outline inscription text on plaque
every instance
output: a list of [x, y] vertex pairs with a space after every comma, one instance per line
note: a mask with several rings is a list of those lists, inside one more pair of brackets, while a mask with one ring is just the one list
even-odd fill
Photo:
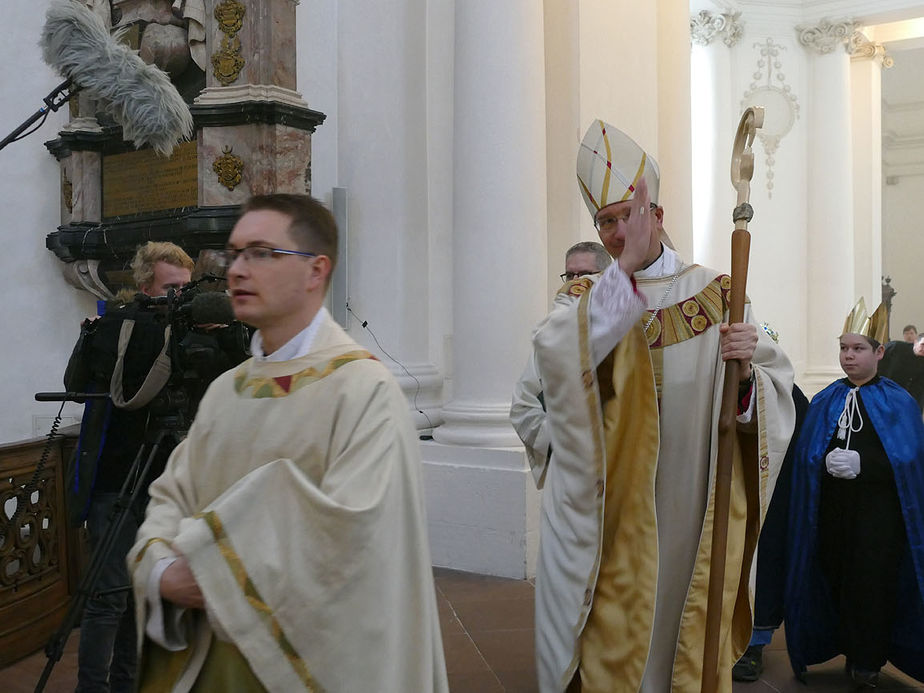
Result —
[[196, 141], [190, 141], [177, 146], [170, 158], [164, 159], [148, 149], [104, 156], [102, 166], [103, 197], [102, 202], [104, 218], [160, 211], [198, 205], [198, 162]]

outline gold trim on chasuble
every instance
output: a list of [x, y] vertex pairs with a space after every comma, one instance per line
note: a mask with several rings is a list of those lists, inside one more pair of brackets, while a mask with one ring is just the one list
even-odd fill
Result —
[[564, 294], [571, 297], [578, 298], [587, 292], [592, 287], [594, 282], [585, 276], [568, 281], [558, 290], [557, 294]]
[[652, 361], [642, 324], [637, 323], [600, 365], [597, 370], [604, 426], [606, 457], [605, 485], [597, 491], [603, 496], [604, 512], [599, 572], [596, 581], [592, 609], [580, 638], [582, 686], [589, 691], [635, 690], [641, 684], [649, 651], [654, 618], [659, 568], [657, 525], [655, 505], [655, 483], [660, 443], [658, 400], [652, 386]]
[[234, 376], [234, 388], [236, 393], [243, 395], [246, 389], [250, 389], [252, 398], [266, 398], [283, 397], [306, 385], [316, 382], [330, 374], [340, 367], [357, 360], [370, 359], [378, 359], [366, 350], [354, 350], [333, 358], [321, 367], [310, 367], [291, 375], [274, 377], [250, 377], [248, 368], [244, 366], [238, 369]]
[[[663, 383], [663, 348], [698, 336], [712, 326], [722, 322], [727, 308], [731, 284], [730, 276], [724, 274], [718, 276], [703, 288], [699, 293], [657, 311], [646, 332], [655, 380], [657, 394], [660, 402]], [[646, 310], [641, 320], [642, 326], [651, 318], [653, 311]]]
[[[767, 431], [765, 426], [759, 426], [759, 434], [758, 447], [760, 479], [760, 494], [762, 513], [765, 517], [769, 502], [771, 491], [769, 487], [770, 470], [769, 451], [769, 443], [767, 439]], [[755, 369], [754, 389], [757, 399], [756, 403], [757, 421], [764, 422], [768, 420], [766, 416], [766, 399], [764, 386], [759, 372]], [[766, 499], [766, 506], [763, 500]]]
[[231, 543], [217, 514], [213, 510], [195, 515], [193, 519], [203, 519], [211, 531], [221, 554], [244, 595], [246, 600], [258, 615], [308, 691], [316, 693], [323, 693], [323, 690], [311, 675], [306, 664], [285, 635], [271, 608], [266, 603], [247, 573], [243, 562]]
[[[582, 277], [567, 283], [560, 291], [572, 296], [580, 296], [577, 312], [579, 356], [581, 369], [581, 383], [585, 396], [585, 402], [589, 416], [591, 437], [593, 442], [593, 461], [597, 492], [598, 490], [596, 510], [599, 518], [599, 525], [603, 527], [604, 453], [604, 429], [602, 417], [602, 406], [595, 376], [590, 338], [589, 313], [590, 301], [588, 291], [593, 284], [592, 280]], [[585, 596], [578, 619], [573, 628], [573, 637], [578, 645], [559, 685], [563, 691], [568, 686], [578, 668], [580, 661], [580, 638], [590, 612], [594, 588], [601, 560], [601, 551], [597, 548], [594, 565], [585, 584]]]
[[158, 537], [155, 537], [148, 540], [139, 552], [134, 561], [136, 564], [141, 562], [146, 552], [150, 546], [156, 543], [163, 543], [169, 547], [171, 546], [170, 542], [162, 538]]
[[[713, 325], [722, 322], [726, 308], [731, 285], [730, 276], [722, 274], [718, 276], [703, 288], [699, 293], [657, 311], [647, 331], [648, 344], [652, 349], [670, 346], [697, 336]], [[644, 312], [642, 320], [643, 325], [653, 315], [651, 310]]]

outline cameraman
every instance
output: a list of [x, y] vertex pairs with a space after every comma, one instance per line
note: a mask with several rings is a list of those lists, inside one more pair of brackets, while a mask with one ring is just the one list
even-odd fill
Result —
[[[135, 617], [130, 591], [118, 591], [129, 583], [125, 560], [145, 511], [147, 478], [142, 485], [144, 492], [127, 511], [125, 521], [95, 585], [94, 593], [115, 592], [89, 596], [82, 618], [78, 658], [78, 693], [133, 691], [136, 671]], [[91, 551], [95, 550], [107, 530], [116, 500], [137, 454], [145, 442], [149, 427], [150, 405], [133, 410], [116, 408], [110, 400], [87, 400], [77, 453], [68, 476], [68, 500], [71, 523], [86, 523]], [[140, 301], [108, 311], [104, 316], [85, 321], [65, 374], [65, 387], [72, 392], [108, 392], [118, 349], [119, 331], [124, 320], [131, 318], [137, 322], [124, 355], [123, 386], [127, 399], [136, 393], [164, 344], [164, 318], [159, 312], [140, 310]], [[133, 278], [141, 293], [153, 297], [162, 296], [189, 283], [194, 262], [179, 246], [169, 242], [149, 242], [139, 247], [131, 264]], [[171, 449], [162, 449], [152, 469], [158, 475]]]

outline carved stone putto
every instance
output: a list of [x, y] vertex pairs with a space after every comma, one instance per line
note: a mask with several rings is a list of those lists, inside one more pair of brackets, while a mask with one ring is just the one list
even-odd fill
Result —
[[813, 49], [818, 53], [824, 55], [832, 52], [839, 46], [844, 46], [846, 51], [847, 42], [857, 29], [859, 25], [854, 19], [846, 19], [834, 21], [824, 18], [816, 25], [801, 25], [796, 27], [800, 43], [807, 48]]
[[885, 47], [881, 44], [871, 42], [861, 31], [855, 31], [851, 36], [848, 42], [847, 47], [848, 52], [853, 60], [873, 60], [878, 61], [883, 68], [891, 68], [894, 64], [893, 58], [886, 53]]
[[740, 39], [743, 33], [743, 24], [740, 20], [741, 12], [725, 13], [719, 14], [703, 10], [690, 19], [690, 25], [692, 41], [697, 45], [708, 46], [717, 36], [721, 36], [724, 43], [729, 47], [734, 46]]

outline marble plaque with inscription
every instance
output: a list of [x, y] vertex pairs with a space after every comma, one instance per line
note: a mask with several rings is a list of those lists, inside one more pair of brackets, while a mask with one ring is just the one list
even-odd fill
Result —
[[149, 149], [104, 156], [102, 163], [102, 217], [108, 218], [196, 206], [198, 202], [198, 165], [196, 140], [178, 145], [169, 159], [161, 157]]

